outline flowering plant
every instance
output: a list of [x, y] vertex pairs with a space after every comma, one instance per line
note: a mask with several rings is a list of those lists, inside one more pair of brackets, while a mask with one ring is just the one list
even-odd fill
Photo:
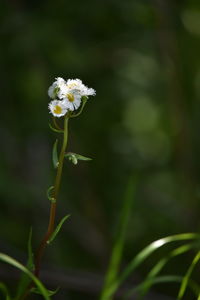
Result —
[[[0, 260], [1, 260], [17, 268], [23, 272], [23, 274], [19, 284], [15, 298], [11, 298], [10, 294], [5, 284], [0, 282], [0, 289], [5, 295], [7, 300], [25, 300], [32, 293], [40, 294], [47, 300], [49, 300], [51, 295], [55, 293], [46, 289], [39, 279], [42, 258], [45, 250], [48, 245], [51, 244], [60, 230], [64, 222], [68, 219], [69, 215], [66, 215], [55, 227], [57, 201], [60, 188], [64, 160], [67, 159], [76, 165], [79, 160], [91, 160], [90, 158], [71, 152], [66, 152], [68, 137], [68, 122], [70, 118], [75, 117], [81, 114], [89, 96], [93, 96], [96, 94], [95, 90], [84, 85], [80, 79], [69, 79], [66, 81], [62, 78], [58, 76], [48, 90], [48, 94], [51, 99], [51, 101], [48, 106], [50, 112], [52, 115], [53, 126], [51, 123], [50, 128], [57, 133], [62, 134], [62, 144], [60, 152], [58, 154], [58, 140], [55, 141], [53, 148], [53, 164], [56, 170], [54, 185], [50, 186], [47, 192], [47, 196], [50, 201], [50, 211], [48, 227], [35, 255], [33, 254], [31, 244], [32, 231], [30, 232], [28, 244], [28, 261], [26, 267], [14, 259], [4, 253], [0, 253]], [[57, 124], [56, 119], [63, 117], [63, 124], [62, 128]]]
[[[47, 192], [48, 198], [51, 202], [51, 207], [47, 232], [41, 243], [36, 256], [35, 265], [35, 275], [38, 276], [39, 274], [41, 261], [43, 254], [46, 245], [53, 241], [65, 220], [68, 218], [68, 215], [63, 218], [54, 232], [56, 208], [57, 201], [60, 185], [62, 173], [64, 159], [66, 158], [71, 161], [75, 164], [77, 164], [78, 160], [91, 160], [91, 159], [81, 155], [73, 153], [67, 153], [66, 150], [68, 138], [68, 121], [70, 117], [76, 117], [82, 112], [85, 105], [90, 95], [94, 96], [96, 94], [95, 90], [84, 85], [80, 79], [69, 79], [66, 81], [62, 78], [58, 76], [48, 90], [48, 94], [50, 98], [54, 99], [49, 104], [49, 108], [50, 112], [53, 116], [53, 119], [55, 127], [49, 126], [52, 130], [63, 134], [63, 142], [61, 150], [58, 156], [57, 148], [58, 140], [56, 140], [53, 149], [53, 162], [54, 166], [57, 170], [55, 180], [55, 184], [49, 188]], [[64, 127], [62, 130], [58, 125], [54, 117], [64, 117]], [[73, 112], [79, 109], [79, 113]]]

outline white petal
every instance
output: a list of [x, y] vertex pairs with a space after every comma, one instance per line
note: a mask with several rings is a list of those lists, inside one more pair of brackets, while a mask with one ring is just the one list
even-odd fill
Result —
[[96, 95], [96, 91], [92, 88], [88, 88], [87, 90], [87, 94], [85, 95], [87, 95], [90, 96], [88, 95], [95, 96]]
[[65, 108], [70, 110], [73, 111], [74, 109], [73, 103], [71, 102], [66, 98], [64, 99], [63, 100]]
[[81, 101], [80, 99], [76, 99], [73, 103], [73, 104], [76, 110], [77, 108], [78, 110], [79, 105], [80, 107]]

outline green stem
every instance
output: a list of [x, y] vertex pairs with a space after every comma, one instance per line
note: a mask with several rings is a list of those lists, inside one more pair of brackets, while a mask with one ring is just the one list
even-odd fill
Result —
[[[35, 267], [34, 276], [39, 277], [41, 262], [47, 243], [54, 230], [55, 224], [56, 209], [58, 196], [59, 193], [62, 174], [63, 166], [67, 144], [68, 138], [68, 123], [69, 117], [67, 114], [64, 119], [64, 129], [63, 142], [61, 150], [59, 157], [59, 161], [56, 175], [53, 194], [54, 200], [55, 201], [51, 203], [48, 228], [46, 233], [42, 241], [41, 242], [36, 255], [35, 263]], [[25, 292], [20, 298], [20, 300], [24, 300], [30, 293], [31, 288], [34, 286], [33, 283], [30, 283]]]
[[73, 118], [79, 116], [82, 112], [85, 105], [87, 101], [88, 100], [83, 100], [82, 105], [79, 112], [76, 114], [71, 114], [71, 118]]
[[39, 276], [41, 261], [44, 251], [47, 245], [47, 242], [52, 234], [54, 230], [55, 224], [55, 219], [57, 203], [58, 193], [59, 193], [61, 180], [63, 167], [64, 158], [67, 145], [68, 137], [68, 121], [69, 119], [67, 115], [64, 120], [64, 130], [63, 143], [59, 158], [59, 162], [56, 175], [54, 187], [54, 196], [55, 202], [52, 202], [51, 204], [49, 220], [48, 228], [46, 233], [38, 249], [35, 262], [35, 276]]

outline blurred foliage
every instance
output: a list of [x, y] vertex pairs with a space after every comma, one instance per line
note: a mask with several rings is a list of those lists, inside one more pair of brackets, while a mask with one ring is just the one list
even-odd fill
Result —
[[[80, 162], [76, 167], [66, 161], [62, 185], [62, 191], [58, 205], [58, 220], [66, 214], [71, 214], [56, 242], [45, 254], [44, 269], [58, 268], [58, 280], [62, 278], [62, 274], [73, 271], [82, 272], [93, 272], [97, 275], [104, 274], [107, 265], [127, 182], [131, 174], [139, 176], [139, 182], [134, 206], [132, 211], [124, 254], [124, 266], [140, 250], [150, 242], [166, 235], [200, 230], [200, 166], [199, 155], [200, 147], [199, 128], [200, 106], [200, 64], [199, 60], [200, 40], [200, 5], [197, 1], [133, 0], [38, 1], [8, 0], [1, 3], [1, 41], [0, 56], [1, 116], [0, 123], [1, 145], [0, 170], [0, 249], [19, 260], [24, 261], [26, 245], [29, 230], [32, 225], [35, 248], [47, 227], [49, 205], [46, 195], [46, 189], [53, 183], [54, 171], [51, 162], [51, 151], [56, 135], [49, 130], [48, 124], [50, 117], [47, 107], [48, 102], [47, 89], [56, 76], [67, 78], [81, 78], [85, 84], [97, 90], [97, 96], [89, 101], [82, 115], [70, 122], [69, 150], [93, 158], [92, 162]], [[84, 276], [77, 275], [78, 283], [61, 284], [65, 289], [59, 293], [61, 299], [94, 299], [98, 293], [99, 279], [84, 290], [80, 282], [84, 280]], [[171, 273], [185, 273], [193, 255], [190, 254], [169, 267]], [[144, 277], [146, 270], [155, 264], [157, 256], [138, 270], [133, 277], [136, 282]], [[160, 288], [162, 293], [174, 295], [178, 289], [172, 285], [170, 289]], [[12, 273], [2, 269], [0, 277], [9, 279]]]

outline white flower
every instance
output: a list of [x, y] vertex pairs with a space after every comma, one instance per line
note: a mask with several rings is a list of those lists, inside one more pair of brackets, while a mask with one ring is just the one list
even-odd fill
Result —
[[49, 106], [50, 113], [51, 113], [56, 117], [61, 117], [65, 115], [67, 113], [68, 109], [65, 105], [65, 102], [63, 101], [58, 100], [54, 100], [50, 102], [48, 108]]
[[50, 111], [54, 116], [59, 117], [64, 116], [68, 110], [72, 111], [76, 110], [80, 107], [81, 103], [82, 97], [86, 97], [87, 100], [88, 96], [93, 96], [96, 94], [95, 90], [84, 85], [80, 79], [69, 79], [68, 78], [67, 83], [63, 78], [59, 77], [54, 79], [55, 80], [48, 90], [48, 95], [51, 97], [49, 98], [56, 99], [50, 103], [49, 106]]
[[78, 93], [74, 91], [73, 92], [69, 90], [68, 90], [67, 94], [66, 94], [64, 99], [63, 97], [63, 102], [66, 108], [71, 111], [78, 109], [81, 103], [81, 95]]
[[50, 98], [54, 99], [58, 97], [60, 98], [60, 96], [63, 92], [64, 88], [65, 90], [66, 84], [66, 83], [64, 79], [60, 77], [56, 78], [55, 79], [55, 80], [51, 86], [50, 86], [48, 90], [48, 94]]
[[66, 85], [69, 90], [69, 91], [73, 93], [73, 92], [77, 93], [81, 95], [81, 97], [84, 96], [94, 95], [96, 94], [95, 90], [84, 85], [80, 79], [68, 79], [66, 83]]

